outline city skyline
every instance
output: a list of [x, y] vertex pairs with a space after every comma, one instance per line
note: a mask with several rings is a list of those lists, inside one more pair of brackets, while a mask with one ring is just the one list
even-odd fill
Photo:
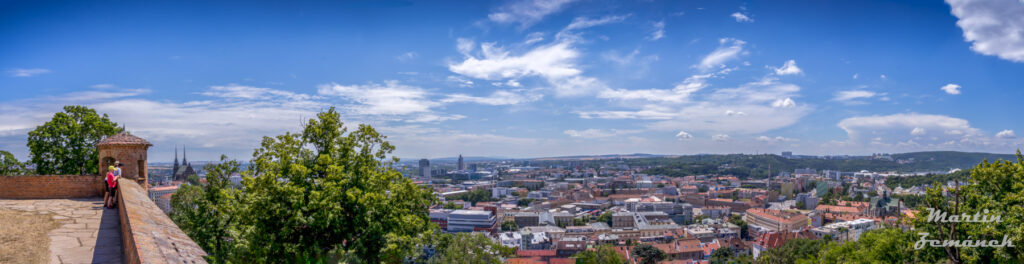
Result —
[[0, 35], [8, 37], [0, 45], [0, 149], [13, 152], [19, 159], [27, 157], [26, 133], [49, 119], [64, 105], [87, 105], [155, 144], [150, 154], [154, 162], [169, 162], [176, 145], [188, 145], [194, 160], [216, 160], [221, 154], [247, 161], [262, 137], [298, 131], [302, 123], [328, 107], [337, 106], [350, 131], [358, 124], [371, 124], [397, 147], [395, 155], [407, 161], [461, 155], [518, 158], [611, 154], [781, 153], [824, 155], [947, 150], [1010, 153], [1024, 145], [1024, 125], [1013, 121], [1024, 83], [1024, 15], [1024, 3], [1016, 0], [890, 3], [878, 1], [849, 3], [751, 3], [739, 1], [651, 2], [535, 1], [312, 3], [294, 5], [225, 3], [65, 3], [59, 7], [45, 1], [0, 3]]

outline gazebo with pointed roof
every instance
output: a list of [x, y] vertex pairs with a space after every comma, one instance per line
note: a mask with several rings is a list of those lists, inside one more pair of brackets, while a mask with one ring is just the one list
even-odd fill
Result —
[[108, 166], [114, 165], [116, 161], [123, 164], [122, 171], [122, 177], [126, 178], [135, 179], [141, 186], [148, 187], [147, 181], [147, 156], [148, 148], [153, 145], [146, 140], [133, 135], [127, 132], [122, 132], [113, 136], [107, 137], [96, 144], [99, 154], [99, 169], [100, 175], [106, 175]]

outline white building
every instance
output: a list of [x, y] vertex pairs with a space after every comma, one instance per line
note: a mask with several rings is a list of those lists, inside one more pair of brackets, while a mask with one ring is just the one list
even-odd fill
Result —
[[876, 229], [877, 227], [874, 220], [861, 218], [859, 219], [849, 221], [833, 223], [821, 227], [810, 229], [819, 238], [823, 238], [827, 235], [829, 235], [836, 240], [851, 240], [855, 241], [859, 239], [860, 235], [865, 232]]
[[449, 214], [447, 230], [450, 232], [472, 232], [476, 228], [493, 228], [496, 222], [496, 217], [491, 211], [475, 210], [455, 210]]

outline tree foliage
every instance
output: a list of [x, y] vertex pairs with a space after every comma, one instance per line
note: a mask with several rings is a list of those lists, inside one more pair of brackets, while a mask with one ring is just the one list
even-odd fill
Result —
[[632, 250], [632, 254], [640, 258], [640, 263], [645, 264], [653, 264], [657, 263], [662, 260], [666, 257], [665, 253], [659, 249], [649, 244], [641, 244], [636, 246]]
[[906, 231], [896, 228], [885, 228], [864, 232], [858, 241], [848, 241], [842, 244], [830, 243], [823, 248], [817, 256], [811, 256], [803, 261], [812, 263], [934, 263], [942, 259], [942, 253], [936, 248], [925, 248], [921, 250], [914, 250], [914, 244], [918, 238], [912, 231]]
[[927, 192], [924, 202], [918, 209], [932, 208], [953, 215], [978, 215], [991, 217], [1000, 216], [1002, 221], [994, 222], [968, 222], [950, 223], [928, 222], [928, 211], [920, 211], [921, 216], [914, 220], [914, 227], [920, 232], [929, 232], [929, 239], [936, 239], [1001, 241], [1006, 237], [1015, 247], [976, 247], [944, 248], [950, 261], [962, 261], [968, 263], [983, 262], [1016, 263], [1024, 262], [1024, 236], [1024, 158], [1018, 149], [1015, 162], [1001, 160], [991, 163], [986, 160], [972, 169], [969, 184], [958, 188], [948, 188], [936, 182]]
[[354, 131], [348, 133], [334, 107], [307, 122], [301, 134], [286, 133], [273, 138], [265, 136], [250, 165], [253, 177], [243, 180], [245, 191], [241, 197], [239, 216], [243, 238], [247, 241], [247, 250], [272, 262], [290, 262], [299, 259], [334, 260], [350, 254], [367, 263], [398, 262], [415, 253], [422, 237], [431, 227], [427, 208], [436, 201], [431, 191], [416, 185], [390, 166], [398, 160], [388, 156], [395, 149], [384, 137], [368, 125], [361, 125]]
[[434, 256], [428, 259], [427, 263], [462, 263], [466, 264], [487, 263], [491, 263], [495, 264], [502, 263], [505, 257], [512, 257], [515, 253], [515, 249], [506, 247], [496, 243], [482, 234], [476, 233], [459, 233], [454, 235], [450, 234], [438, 234], [438, 238], [435, 245], [437, 252]]
[[118, 124], [110, 120], [106, 114], [98, 115], [95, 110], [84, 106], [65, 106], [63, 112], [56, 113], [51, 120], [37, 127], [28, 133], [27, 145], [30, 151], [31, 161], [36, 167], [37, 174], [91, 174], [98, 173], [98, 152], [95, 144], [106, 137], [114, 135], [122, 131]]
[[454, 195], [445, 198], [448, 200], [461, 200], [469, 202], [474, 206], [479, 202], [497, 201], [497, 199], [492, 198], [490, 190], [484, 189], [477, 189], [463, 193]]
[[0, 150], [0, 175], [4, 175], [8, 176], [15, 175], [20, 175], [25, 174], [25, 166], [15, 158], [13, 154], [7, 151]]
[[612, 246], [608, 245], [601, 245], [593, 250], [587, 250], [579, 252], [573, 255], [577, 264], [624, 264], [628, 262], [624, 257], [618, 254]]
[[235, 242], [238, 235], [236, 206], [239, 190], [231, 188], [231, 183], [229, 179], [232, 174], [240, 172], [240, 163], [233, 160], [227, 160], [227, 156], [222, 156], [219, 164], [209, 164], [204, 167], [207, 172], [207, 184], [181, 185], [172, 197], [171, 202], [172, 210], [170, 216], [172, 220], [209, 254], [208, 258], [211, 262], [222, 263], [235, 259], [241, 249], [235, 249]]
[[797, 263], [797, 260], [813, 258], [827, 242], [823, 240], [815, 240], [799, 238], [787, 241], [782, 245], [776, 248], [771, 249], [762, 253], [762, 255], [757, 259], [757, 263], [762, 264], [784, 264]]
[[501, 225], [501, 230], [504, 231], [516, 231], [519, 229], [517, 224], [513, 221], [503, 221]]
[[274, 137], [264, 137], [244, 175], [241, 190], [228, 188], [227, 177], [239, 170], [236, 162], [224, 162], [209, 169], [206, 185], [183, 186], [173, 198], [176, 212], [172, 216], [190, 236], [211, 253], [211, 260], [250, 263], [338, 262], [395, 263], [420, 257], [422, 248], [436, 233], [436, 225], [429, 222], [428, 208], [437, 201], [431, 191], [416, 185], [390, 166], [398, 159], [389, 156], [395, 148], [370, 126], [361, 125], [354, 131], [348, 132], [335, 109], [331, 109], [308, 121], [299, 134], [287, 133]]

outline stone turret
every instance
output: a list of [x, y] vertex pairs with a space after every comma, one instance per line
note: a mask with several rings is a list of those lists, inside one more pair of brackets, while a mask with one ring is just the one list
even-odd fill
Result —
[[109, 166], [114, 165], [115, 160], [123, 163], [122, 172], [122, 177], [134, 180], [144, 187], [148, 189], [147, 174], [147, 155], [148, 149], [152, 144], [141, 138], [134, 136], [127, 132], [123, 132], [106, 138], [96, 144], [99, 154], [99, 169], [100, 175], [106, 175]]

